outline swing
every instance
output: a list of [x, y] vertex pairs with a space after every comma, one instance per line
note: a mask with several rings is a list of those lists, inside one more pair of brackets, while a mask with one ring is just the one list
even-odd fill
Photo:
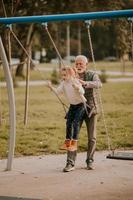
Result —
[[[106, 158], [111, 159], [128, 160], [133, 160], [133, 153], [131, 152], [124, 152], [112, 150], [111, 146], [110, 141], [109, 135], [106, 123], [105, 116], [103, 108], [103, 106], [100, 91], [99, 93], [99, 89], [98, 88], [99, 102], [100, 100], [101, 112], [103, 117], [103, 121], [106, 135], [107, 137], [108, 149], [109, 153], [106, 157]], [[96, 66], [94, 54], [91, 38], [90, 29], [91, 22], [92, 21], [88, 20], [86, 21], [85, 21], [88, 32], [88, 36], [89, 40], [90, 48], [92, 59], [95, 72], [96, 70]], [[132, 47], [131, 51], [132, 61], [133, 59], [133, 18], [128, 18], [129, 23], [130, 21], [131, 27], [131, 49]]]
[[[66, 67], [65, 66], [64, 62], [60, 54], [58, 49], [57, 48], [53, 39], [48, 29], [47, 23], [42, 23], [42, 26], [44, 26], [44, 28], [48, 35], [50, 39], [51, 43], [52, 43], [55, 50], [60, 61], [62, 65], [62, 66]], [[90, 113], [89, 113], [87, 108], [91, 108], [90, 107], [86, 102], [83, 102], [85, 110], [86, 113], [89, 118], [90, 118], [93, 111], [93, 109], [91, 109]], [[54, 92], [56, 91], [53, 91], [59, 100], [62, 105], [66, 115], [67, 113], [66, 108], [68, 108], [62, 101], [59, 96]]]

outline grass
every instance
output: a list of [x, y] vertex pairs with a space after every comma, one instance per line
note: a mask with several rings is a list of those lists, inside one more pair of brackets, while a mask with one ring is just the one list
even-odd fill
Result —
[[[36, 70], [32, 70], [30, 73], [30, 80], [37, 80], [50, 79], [52, 70], [52, 68], [54, 68], [58, 69], [58, 64], [43, 63], [36, 66]], [[96, 63], [96, 69], [101, 71], [102, 70], [109, 71], [113, 71], [122, 72], [122, 63], [120, 62], [109, 62], [99, 61], [97, 62]], [[125, 72], [133, 72], [133, 63], [128, 61], [126, 64]], [[0, 81], [5, 81], [4, 73], [2, 68], [0, 68]], [[116, 76], [108, 75], [108, 78], [115, 78], [130, 77], [123, 74], [124, 75]], [[39, 67], [46, 69], [47, 68], [51, 69], [51, 71], [41, 71], [40, 72]], [[89, 65], [89, 69], [91, 70], [94, 70], [93, 62], [92, 64], [90, 61]], [[23, 80], [25, 79], [20, 78], [16, 78], [16, 81]], [[13, 75], [15, 74], [15, 70], [13, 70]], [[73, 63], [70, 65], [74, 65]], [[133, 77], [133, 76], [129, 76], [132, 77]]]
[[[65, 125], [64, 112], [62, 107], [55, 96], [48, 88], [44, 87], [37, 86], [35, 87], [30, 87], [30, 97], [28, 119], [28, 124], [25, 128], [23, 124], [24, 112], [24, 97], [25, 89], [21, 87], [19, 88], [15, 88], [16, 105], [17, 119], [17, 128], [16, 143], [15, 156], [30, 155], [36, 155], [56, 153], [62, 153], [59, 149], [65, 138]], [[132, 121], [133, 117], [133, 83], [106, 83], [101, 90], [102, 98], [105, 114], [105, 118], [109, 134], [112, 144], [113, 148], [133, 148], [133, 125]], [[7, 156], [7, 147], [9, 134], [8, 103], [7, 92], [5, 88], [1, 88], [1, 93], [0, 97], [2, 106], [2, 124], [0, 127], [0, 158], [3, 158]], [[97, 133], [97, 150], [103, 150], [107, 148], [107, 139], [103, 123], [103, 119], [100, 114], [98, 118]], [[85, 124], [84, 123], [80, 133], [79, 144], [79, 151], [85, 151], [87, 144], [87, 137]]]
[[[96, 69], [99, 70], [114, 71], [123, 72], [123, 67], [121, 62], [111, 62], [99, 61], [97, 62], [96, 63]], [[133, 62], [127, 61], [125, 64], [125, 72], [133, 72]], [[90, 67], [93, 71], [93, 65], [94, 64], [90, 63]]]

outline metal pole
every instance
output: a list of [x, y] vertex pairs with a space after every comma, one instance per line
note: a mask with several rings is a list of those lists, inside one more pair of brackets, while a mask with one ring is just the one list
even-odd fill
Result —
[[40, 23], [56, 21], [62, 21], [79, 20], [85, 20], [102, 19], [116, 18], [125, 17], [133, 17], [133, 9], [128, 9], [130, 10], [121, 10], [109, 11], [95, 12], [81, 13], [65, 14], [47, 15], [36, 16], [32, 16], [16, 17], [0, 18], [0, 23], [3, 24], [23, 23], [29, 23], [33, 22], [36, 23]]
[[2, 42], [1, 35], [0, 37], [0, 54], [3, 65], [4, 72], [6, 80], [8, 93], [9, 109], [9, 115], [10, 131], [9, 141], [8, 154], [7, 166], [6, 170], [11, 170], [12, 168], [12, 163], [14, 155], [15, 144], [16, 128], [16, 116], [15, 101], [14, 92], [13, 83], [11, 75], [9, 68], [9, 66], [6, 55], [4, 47]]

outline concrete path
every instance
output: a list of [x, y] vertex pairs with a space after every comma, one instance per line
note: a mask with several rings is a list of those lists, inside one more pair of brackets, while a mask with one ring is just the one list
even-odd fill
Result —
[[13, 169], [11, 172], [7, 172], [3, 171], [6, 166], [6, 160], [0, 160], [0, 200], [10, 199], [16, 200], [20, 198], [27, 200], [24, 198], [47, 200], [133, 200], [133, 161], [118, 160], [106, 159], [107, 152], [96, 152], [95, 157], [95, 170], [85, 170], [85, 163], [86, 153], [79, 153], [77, 158], [76, 167], [75, 171], [67, 173], [63, 173], [62, 170], [65, 165], [66, 154], [58, 155], [48, 155], [36, 157], [29, 157], [15, 158], [14, 161]]

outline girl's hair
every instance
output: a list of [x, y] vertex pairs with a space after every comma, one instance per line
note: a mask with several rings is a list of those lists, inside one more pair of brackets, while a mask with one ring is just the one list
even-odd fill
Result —
[[67, 74], [68, 75], [71, 77], [78, 78], [78, 76], [77, 69], [75, 67], [65, 66], [66, 67], [62, 67], [61, 70], [61, 71], [65, 71]]

